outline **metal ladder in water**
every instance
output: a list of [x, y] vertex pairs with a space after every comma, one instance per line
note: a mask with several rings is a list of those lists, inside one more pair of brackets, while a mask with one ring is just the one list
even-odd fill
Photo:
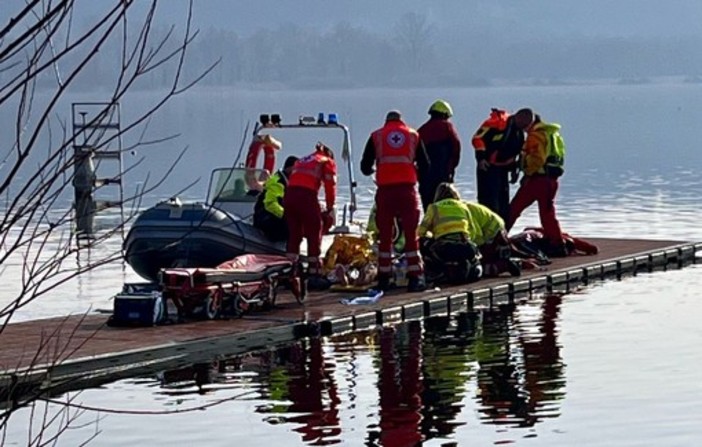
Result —
[[[72, 180], [74, 195], [73, 209], [74, 213], [74, 231], [78, 242], [94, 239], [96, 232], [95, 218], [98, 213], [110, 208], [119, 207], [119, 224], [122, 240], [124, 240], [124, 194], [122, 176], [124, 172], [123, 161], [122, 134], [119, 103], [99, 102], [74, 102], [72, 106], [72, 129], [74, 174]], [[117, 186], [116, 192], [112, 186]]]

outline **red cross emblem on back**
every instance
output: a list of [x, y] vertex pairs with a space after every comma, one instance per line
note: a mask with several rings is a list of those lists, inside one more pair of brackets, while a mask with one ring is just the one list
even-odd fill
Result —
[[389, 146], [395, 149], [398, 149], [404, 146], [405, 141], [405, 137], [404, 133], [397, 131], [391, 131], [386, 138], [386, 141]]

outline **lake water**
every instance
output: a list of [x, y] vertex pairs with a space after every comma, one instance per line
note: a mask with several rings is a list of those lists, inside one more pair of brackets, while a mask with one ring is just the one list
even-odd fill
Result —
[[[426, 446], [511, 444], [524, 445], [693, 445], [702, 438], [699, 377], [702, 310], [695, 299], [702, 284], [699, 264], [680, 271], [662, 272], [598, 284], [564, 296], [539, 296], [513, 309], [449, 319], [442, 318], [336, 338], [311, 341], [230, 362], [214, 363], [115, 383], [62, 397], [93, 409], [80, 414], [74, 428], [61, 435], [58, 445], [72, 446], [100, 431], [92, 445], [256, 445], [273, 441], [288, 445], [410, 445], [421, 440]], [[574, 235], [702, 241], [700, 201], [702, 154], [697, 149], [697, 120], [702, 114], [702, 86], [689, 84], [660, 83], [633, 86], [513, 87], [450, 90], [307, 92], [208, 91], [190, 92], [170, 105], [152, 126], [156, 134], [183, 132], [177, 143], [144, 151], [148, 161], [133, 173], [132, 186], [148, 172], [156, 173], [182, 145], [192, 147], [161, 192], [147, 198], [151, 203], [200, 178], [185, 197], [203, 197], [211, 167], [232, 164], [246, 120], [262, 113], [280, 113], [295, 120], [300, 113], [337, 112], [350, 127], [357, 161], [368, 133], [380, 125], [387, 109], [400, 108], [411, 125], [421, 125], [428, 105], [439, 96], [450, 101], [466, 148], [457, 179], [464, 197], [474, 196], [470, 135], [491, 107], [534, 107], [547, 120], [561, 123], [568, 148], [567, 169], [558, 199], [559, 215], [564, 229]], [[93, 271], [21, 311], [17, 320], [111, 307], [109, 297], [125, 282], [139, 279], [129, 268], [115, 263]], [[19, 412], [11, 419], [5, 444], [26, 444], [28, 412]], [[22, 262], [3, 265], [0, 300], [10, 296]], [[116, 239], [90, 255], [95, 257], [120, 248]], [[127, 115], [146, 100], [137, 96], [122, 107]], [[303, 151], [314, 142], [285, 140], [283, 144]], [[531, 210], [517, 226], [538, 223], [536, 211]], [[191, 408], [208, 404], [207, 410], [164, 415], [160, 413]], [[363, 192], [360, 203], [366, 211], [373, 196]], [[364, 179], [360, 191], [369, 189]]]

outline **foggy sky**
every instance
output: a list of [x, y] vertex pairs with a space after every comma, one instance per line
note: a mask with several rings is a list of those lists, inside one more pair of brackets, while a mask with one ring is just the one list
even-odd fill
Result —
[[211, 26], [233, 30], [245, 34], [250, 33], [260, 27], [273, 28], [288, 23], [325, 29], [341, 21], [379, 31], [387, 31], [402, 13], [411, 12], [426, 15], [450, 36], [468, 28], [486, 32], [499, 39], [503, 35], [512, 36], [524, 33], [532, 37], [565, 36], [573, 37], [582, 36], [633, 37], [702, 35], [702, 2], [695, 0], [437, 0], [335, 0], [263, 0], [252, 2], [221, 0], [196, 0], [196, 21], [202, 27]]
[[[193, 76], [220, 58], [222, 62], [202, 84], [229, 85], [276, 84], [293, 88], [388, 86], [489, 85], [495, 80], [531, 80], [537, 83], [559, 83], [582, 79], [612, 79], [627, 83], [648, 82], [650, 77], [682, 76], [693, 82], [702, 82], [702, 0], [472, 0], [390, 0], [298, 0], [261, 0], [254, 2], [222, 0], [194, 0], [193, 27], [201, 31], [190, 52], [187, 69]], [[169, 0], [158, 3], [157, 20], [162, 35], [170, 24], [184, 27], [187, 0]], [[107, 46], [81, 82], [81, 88], [95, 88], [94, 83], [110, 75], [110, 65], [118, 51]], [[409, 12], [424, 20], [426, 32], [419, 47], [410, 45], [397, 26]], [[112, 2], [78, 1], [76, 23], [87, 27], [100, 9]], [[0, 23], [5, 24], [23, 2], [19, 0], [3, 0]], [[149, 79], [141, 87], [152, 88], [160, 86], [161, 79]], [[146, 8], [150, 2], [140, 1], [135, 4], [137, 12]]]

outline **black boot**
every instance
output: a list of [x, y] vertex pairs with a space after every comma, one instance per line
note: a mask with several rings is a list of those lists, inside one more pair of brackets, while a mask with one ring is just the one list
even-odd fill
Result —
[[376, 286], [375, 289], [379, 291], [385, 291], [389, 290], [390, 286], [390, 280], [389, 276], [385, 275], [378, 275], [378, 281]]
[[521, 276], [521, 267], [519, 263], [511, 259], [507, 259], [509, 260], [506, 260], [507, 266], [507, 270], [510, 274], [513, 277], [517, 277]]
[[307, 280], [307, 286], [309, 290], [319, 291], [326, 290], [331, 286], [331, 282], [326, 278], [320, 275], [314, 274], [316, 275], [310, 275]]
[[418, 276], [413, 276], [408, 279], [407, 291], [410, 293], [416, 292], [420, 292], [425, 291], [427, 287], [425, 279], [423, 275]]

